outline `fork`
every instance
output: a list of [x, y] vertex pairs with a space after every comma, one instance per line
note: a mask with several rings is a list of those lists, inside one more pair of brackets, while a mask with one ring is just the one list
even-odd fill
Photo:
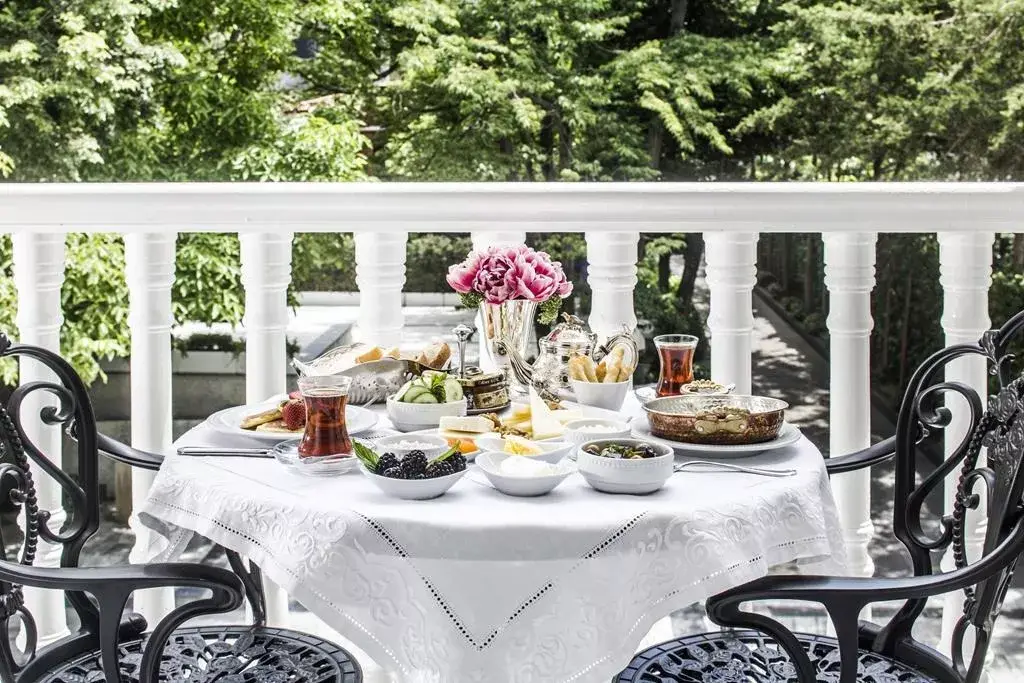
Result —
[[735, 465], [730, 463], [695, 460], [677, 464], [673, 468], [673, 472], [681, 472], [688, 469], [702, 469], [706, 472], [711, 473], [738, 472], [771, 477], [786, 477], [794, 475], [798, 472], [794, 469], [773, 469]]

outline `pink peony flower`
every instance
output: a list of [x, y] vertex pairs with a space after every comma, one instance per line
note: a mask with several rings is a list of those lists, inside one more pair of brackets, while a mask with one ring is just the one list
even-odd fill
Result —
[[480, 294], [488, 303], [499, 304], [509, 300], [524, 299], [540, 303], [556, 296], [563, 298], [572, 293], [572, 284], [567, 280], [560, 263], [554, 260], [545, 252], [538, 252], [524, 245], [493, 246], [482, 252], [475, 251], [470, 253], [465, 261], [450, 267], [447, 280], [454, 290], [462, 294], [473, 292]]
[[448, 272], [446, 279], [449, 285], [458, 293], [463, 294], [473, 291], [474, 283], [484, 259], [483, 255], [479, 252], [473, 251], [468, 256], [466, 260], [461, 263], [450, 266]]
[[515, 298], [516, 290], [516, 280], [514, 270], [514, 261], [509, 258], [510, 254], [498, 248], [491, 248], [482, 262], [474, 282], [474, 290], [482, 295], [487, 302], [497, 304]]

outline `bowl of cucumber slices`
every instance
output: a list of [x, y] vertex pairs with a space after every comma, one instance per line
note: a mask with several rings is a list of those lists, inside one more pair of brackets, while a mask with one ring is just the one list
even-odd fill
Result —
[[456, 378], [440, 371], [426, 370], [419, 376], [409, 381], [394, 394], [387, 398], [386, 404], [389, 417], [396, 428], [403, 431], [412, 431], [437, 427], [442, 416], [462, 416], [466, 414], [467, 404], [461, 385]]

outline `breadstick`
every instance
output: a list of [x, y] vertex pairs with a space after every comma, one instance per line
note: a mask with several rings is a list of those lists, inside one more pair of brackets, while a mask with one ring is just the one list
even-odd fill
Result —
[[603, 381], [606, 383], [613, 383], [617, 382], [620, 373], [623, 360], [624, 351], [622, 347], [618, 346], [609, 353], [606, 359], [606, 373]]
[[596, 365], [592, 358], [588, 356], [582, 358], [584, 367], [586, 374], [586, 381], [593, 383], [597, 383], [598, 381], [596, 371]]
[[576, 357], [570, 358], [568, 365], [569, 378], [580, 381], [587, 381], [586, 374], [582, 357]]
[[596, 375], [598, 382], [603, 382], [607, 374], [607, 367], [603, 359], [601, 362], [597, 364]]

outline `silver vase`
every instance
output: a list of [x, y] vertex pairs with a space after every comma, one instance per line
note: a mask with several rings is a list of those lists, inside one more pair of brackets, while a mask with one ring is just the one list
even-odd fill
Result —
[[495, 347], [495, 340], [502, 340], [508, 348], [517, 352], [521, 358], [525, 358], [537, 306], [536, 302], [525, 300], [510, 300], [500, 304], [480, 303], [480, 309], [485, 351], [491, 363], [503, 371], [511, 387], [521, 392], [526, 392], [529, 387], [512, 371], [510, 354], [499, 352]]

